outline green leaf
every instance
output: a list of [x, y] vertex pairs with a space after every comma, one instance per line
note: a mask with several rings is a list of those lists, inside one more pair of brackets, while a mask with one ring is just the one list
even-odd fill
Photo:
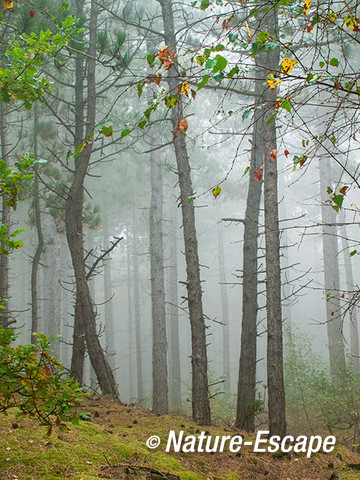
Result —
[[138, 126], [140, 129], [144, 129], [145, 125], [146, 127], [147, 122], [148, 121], [144, 120], [140, 122], [139, 121]]
[[327, 193], [330, 194], [334, 191], [333, 190], [331, 187], [327, 187]]
[[69, 8], [69, 4], [65, 2], [63, 2], [62, 5], [62, 13], [68, 9]]
[[200, 10], [201, 8], [201, 10], [205, 10], [209, 7], [210, 3], [210, 0], [201, 0]]
[[218, 54], [219, 55], [216, 55], [214, 59], [216, 63], [214, 68], [213, 69], [213, 73], [216, 73], [224, 70], [226, 67], [228, 63], [227, 59], [222, 56]]
[[240, 67], [236, 66], [235, 67], [234, 66], [226, 76], [228, 78], [232, 78], [233, 76], [238, 74], [239, 72], [239, 68]]
[[198, 55], [200, 56], [196, 56], [196, 60], [199, 65], [202, 66], [205, 62], [207, 57], [204, 55]]
[[145, 82], [144, 81], [137, 83], [137, 87], [138, 97], [140, 98], [142, 94], [145, 84]]
[[264, 31], [257, 33], [257, 37], [260, 43], [265, 44], [266, 42], [270, 37], [269, 33], [265, 31]]
[[353, 255], [357, 254], [357, 250], [354, 250], [350, 252], [350, 257], [355, 256]]
[[154, 62], [156, 57], [156, 54], [149, 54], [146, 56], [149, 66], [152, 67], [153, 67]]
[[208, 75], [204, 75], [204, 76], [201, 82], [198, 84], [197, 89], [198, 90], [199, 90], [205, 86], [208, 82], [210, 78], [210, 76]]
[[283, 100], [281, 104], [282, 108], [283, 108], [290, 113], [291, 111], [291, 102], [288, 100]]
[[216, 63], [215, 59], [207, 59], [205, 64], [205, 68], [207, 68], [207, 69], [215, 67]]
[[101, 131], [101, 132], [104, 136], [109, 137], [113, 135], [113, 126], [111, 125], [107, 126], [103, 126], [103, 127]]
[[229, 41], [233, 43], [237, 40], [238, 36], [238, 33], [229, 33]]
[[131, 133], [131, 129], [125, 128], [121, 133], [121, 139], [125, 137]]
[[339, 61], [338, 59], [334, 57], [334, 58], [331, 59], [329, 63], [331, 63], [329, 64], [335, 67], [338, 67], [339, 65]]
[[325, 62], [323, 61], [319, 62], [320, 69], [321, 67], [322, 69], [325, 65]]
[[252, 109], [247, 109], [243, 112], [242, 119], [243, 121], [247, 119], [250, 115], [252, 111]]
[[169, 95], [164, 98], [164, 101], [167, 108], [173, 108], [176, 104], [179, 99], [179, 96], [177, 95]]
[[337, 195], [335, 195], [332, 199], [336, 206], [339, 206], [337, 207], [341, 208], [343, 203], [344, 197], [343, 195], [339, 194]]

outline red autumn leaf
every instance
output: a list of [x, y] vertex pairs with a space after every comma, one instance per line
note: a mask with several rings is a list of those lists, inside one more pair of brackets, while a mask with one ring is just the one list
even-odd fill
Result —
[[165, 70], [168, 70], [173, 66], [174, 62], [175, 52], [171, 51], [170, 51], [165, 47], [161, 49], [158, 55], [161, 63]]
[[340, 188], [339, 191], [342, 195], [346, 195], [346, 193], [349, 187], [345, 186], [344, 186]]
[[313, 26], [309, 25], [307, 25], [306, 27], [305, 25], [305, 30], [309, 33], [313, 30]]
[[339, 90], [340, 86], [341, 86], [339, 81], [337, 79], [334, 84], [334, 88], [337, 90]]
[[188, 128], [188, 123], [187, 119], [184, 119], [184, 118], [180, 120], [178, 126], [181, 131], [185, 133], [187, 132]]
[[160, 74], [158, 75], [148, 75], [147, 79], [149, 84], [154, 83], [158, 86], [160, 86], [160, 83], [162, 79], [162, 75]]
[[255, 171], [254, 176], [255, 180], [261, 181], [262, 177], [262, 173], [259, 171]]
[[263, 171], [264, 167], [264, 165], [261, 165], [259, 169], [261, 170], [259, 171]]
[[173, 138], [175, 141], [178, 137], [175, 133]]
[[285, 149], [284, 154], [286, 157], [287, 158], [290, 152], [287, 150], [286, 151]]
[[193, 100], [195, 100], [197, 93], [195, 90], [191, 89], [191, 95]]
[[36, 13], [32, 10], [30, 10], [29, 13], [30, 17], [33, 18], [35, 14]]
[[270, 153], [269, 155], [273, 162], [275, 162], [275, 161], [277, 157], [277, 150], [275, 149], [273, 149]]

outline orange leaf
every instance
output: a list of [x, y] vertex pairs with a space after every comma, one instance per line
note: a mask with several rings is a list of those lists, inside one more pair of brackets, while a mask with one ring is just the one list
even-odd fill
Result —
[[259, 169], [261, 170], [259, 171], [263, 171], [264, 167], [264, 165], [261, 165]]
[[305, 27], [305, 31], [306, 29], [307, 33], [309, 33], [313, 30], [313, 26], [312, 25], [308, 25], [306, 26]]
[[261, 181], [262, 179], [262, 173], [259, 171], [255, 171], [254, 176], [255, 180]]
[[4, 7], [4, 9], [12, 9], [13, 7], [13, 0], [2, 0]]
[[340, 188], [339, 191], [342, 195], [346, 195], [346, 193], [349, 187], [345, 186], [344, 186]]
[[185, 133], [187, 132], [188, 128], [188, 123], [187, 119], [184, 119], [184, 118], [180, 120], [178, 126], [181, 131]]
[[277, 150], [275, 149], [273, 149], [270, 153], [269, 155], [273, 162], [275, 162], [275, 161], [277, 157]]
[[285, 149], [284, 154], [286, 157], [287, 158], [289, 154], [289, 152], [290, 151], [286, 150]]

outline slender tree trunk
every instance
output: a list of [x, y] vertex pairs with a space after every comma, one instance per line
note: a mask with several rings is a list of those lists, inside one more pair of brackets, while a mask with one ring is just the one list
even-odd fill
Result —
[[[194, 204], [185, 200], [193, 195], [191, 172], [185, 138], [185, 136], [180, 131], [173, 141], [174, 145], [178, 171], [183, 221], [183, 228], [187, 277], [187, 288], [189, 312], [191, 328], [192, 359], [192, 417], [200, 425], [211, 424], [208, 385], [206, 335], [206, 330], [202, 304], [202, 291], [200, 277], [200, 271], [196, 230]], [[161, 4], [166, 46], [176, 54], [176, 42], [172, 4], [172, 0], [158, 0]], [[181, 95], [172, 112], [173, 132], [184, 117]], [[176, 92], [177, 88], [181, 82], [175, 64], [170, 71], [167, 80], [171, 92]]]
[[[115, 338], [114, 325], [113, 302], [112, 282], [111, 275], [111, 258], [107, 258], [104, 263], [104, 290], [105, 312], [105, 334], [106, 350], [108, 354], [108, 360], [111, 367], [114, 370], [116, 366], [116, 359]], [[106, 214], [104, 219], [103, 230], [103, 235], [104, 249], [108, 248], [109, 244], [109, 234], [108, 215]]]
[[[35, 217], [35, 222], [38, 239], [38, 243], [32, 263], [31, 280], [31, 303], [32, 311], [31, 342], [35, 344], [36, 340], [33, 334], [38, 332], [38, 278], [38, 269], [44, 246], [44, 239], [41, 220], [41, 210], [39, 188], [39, 181], [36, 164], [34, 168], [35, 172], [33, 195], [33, 205]], [[38, 160], [38, 118], [37, 107], [35, 104], [34, 109], [34, 154], [35, 160]]]
[[134, 345], [133, 336], [133, 320], [132, 297], [132, 287], [131, 264], [130, 256], [131, 246], [131, 242], [129, 228], [127, 225], [126, 245], [127, 259], [127, 283], [128, 305], [128, 328], [129, 350], [128, 358], [129, 392], [129, 400], [131, 403], [135, 396], [134, 393], [134, 366], [133, 357], [134, 359], [133, 350]]
[[169, 290], [169, 306], [168, 313], [169, 317], [170, 349], [169, 364], [170, 376], [170, 406], [176, 409], [180, 408], [182, 403], [181, 396], [181, 376], [180, 353], [179, 330], [179, 319], [178, 310], [179, 298], [178, 291], [177, 244], [177, 207], [173, 198], [171, 202], [170, 247], [170, 257]]
[[[270, 435], [284, 436], [286, 432], [285, 394], [283, 372], [283, 343], [281, 297], [280, 241], [279, 236], [277, 167], [276, 122], [271, 120], [277, 95], [276, 90], [266, 89], [264, 93], [264, 134], [265, 146], [264, 169], [264, 194], [265, 228], [266, 276], [266, 292], [267, 332], [267, 371], [268, 393], [269, 425]], [[277, 12], [275, 8], [271, 8], [263, 17], [261, 25], [264, 30], [278, 38]], [[263, 65], [269, 72], [276, 72], [279, 67], [279, 48], [266, 52]]]
[[[0, 299], [5, 309], [1, 310], [0, 321], [0, 325], [6, 328], [15, 322], [11, 318], [9, 312], [9, 255], [0, 255]], [[2, 160], [8, 164], [8, 159], [7, 118], [7, 107], [5, 103], [1, 101], [0, 134], [1, 132], [1, 154]], [[8, 197], [7, 195], [2, 195], [2, 208], [1, 223], [7, 227], [7, 235], [10, 234], [10, 206], [6, 204]]]
[[219, 273], [220, 287], [221, 297], [222, 319], [223, 349], [223, 362], [222, 362], [224, 382], [224, 388], [225, 394], [230, 394], [230, 352], [229, 329], [229, 318], [228, 299], [226, 283], [225, 262], [223, 228], [221, 221], [221, 208], [218, 203], [218, 218], [217, 231], [218, 251]]
[[324, 273], [326, 300], [326, 313], [328, 342], [330, 365], [330, 373], [334, 382], [340, 384], [343, 382], [343, 376], [346, 370], [345, 355], [343, 339], [343, 328], [340, 301], [340, 288], [338, 258], [338, 241], [336, 224], [337, 222], [336, 213], [330, 205], [326, 201], [328, 198], [327, 189], [332, 187], [331, 167], [330, 162], [325, 156], [321, 161], [320, 169], [321, 209], [323, 228], [323, 251]]
[[168, 414], [168, 387], [167, 354], [166, 319], [165, 306], [164, 268], [163, 245], [163, 228], [162, 224], [163, 216], [163, 205], [162, 164], [159, 151], [155, 151], [150, 154], [151, 184], [150, 229], [150, 256], [151, 278], [152, 320], [152, 339], [153, 345], [152, 356], [153, 404], [153, 410], [155, 413]]
[[142, 350], [141, 341], [142, 337], [141, 332], [140, 298], [139, 279], [138, 247], [136, 210], [134, 203], [133, 226], [133, 237], [132, 242], [133, 252], [133, 276], [134, 298], [135, 335], [136, 355], [137, 375], [137, 397], [138, 401], [144, 400], [143, 385], [143, 377], [142, 354]]
[[[359, 339], [359, 330], [358, 323], [357, 310], [356, 305], [350, 304], [349, 309], [350, 331], [350, 343], [351, 365], [352, 370], [355, 375], [360, 375], [360, 362]], [[349, 246], [347, 238], [347, 229], [345, 224], [345, 217], [342, 211], [340, 211], [340, 221], [344, 224], [340, 227], [340, 231], [342, 240], [342, 246], [344, 257], [345, 270], [346, 288], [349, 291], [348, 296], [350, 302], [351, 302], [355, 285], [353, 275], [353, 271], [349, 253]]]
[[[80, 335], [85, 331], [85, 338], [91, 362], [94, 368], [100, 388], [105, 395], [110, 395], [116, 399], [120, 399], [113, 374], [100, 343], [97, 333], [96, 318], [87, 280], [85, 264], [83, 238], [83, 207], [84, 183], [92, 151], [92, 144], [90, 143], [83, 149], [75, 160], [75, 172], [66, 203], [65, 218], [66, 232], [75, 274], [76, 286], [76, 306], [75, 311], [74, 334], [79, 331]], [[96, 108], [96, 86], [95, 77], [96, 55], [97, 15], [97, 6], [95, 2], [91, 3], [87, 82], [87, 121], [86, 136], [93, 132], [95, 124]], [[74, 347], [76, 339], [74, 336]]]
[[[56, 225], [57, 219], [55, 218], [51, 218], [52, 230], [52, 244], [47, 248], [51, 248], [50, 262], [48, 263], [49, 273], [49, 287], [48, 291], [49, 299], [49, 316], [47, 320], [48, 326], [48, 334], [50, 338], [56, 335], [61, 335], [61, 305], [62, 289], [59, 282], [62, 276], [61, 240], [62, 240], [61, 234], [58, 230]], [[59, 339], [55, 339], [52, 343], [51, 347], [56, 357], [60, 358], [60, 343]]]

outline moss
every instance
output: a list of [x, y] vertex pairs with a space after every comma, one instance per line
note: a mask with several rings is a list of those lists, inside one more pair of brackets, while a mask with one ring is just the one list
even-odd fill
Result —
[[191, 472], [184, 472], [180, 474], [180, 476], [181, 480], [203, 480], [203, 477]]
[[220, 477], [221, 479], [228, 480], [241, 480], [241, 478], [236, 474], [232, 472], [226, 472], [228, 473], [223, 473]]

